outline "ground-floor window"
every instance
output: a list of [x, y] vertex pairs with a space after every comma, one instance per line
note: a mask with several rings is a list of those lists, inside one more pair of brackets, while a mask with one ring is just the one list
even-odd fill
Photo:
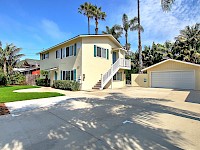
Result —
[[60, 79], [65, 80], [76, 80], [76, 69], [69, 71], [61, 71], [62, 73], [62, 78]]
[[122, 72], [118, 72], [113, 76], [113, 80], [115, 80], [122, 81]]

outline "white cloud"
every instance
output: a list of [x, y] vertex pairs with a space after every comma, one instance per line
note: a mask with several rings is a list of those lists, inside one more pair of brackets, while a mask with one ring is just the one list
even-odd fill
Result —
[[50, 36], [53, 38], [58, 39], [63, 39], [61, 38], [66, 37], [67, 34], [61, 31], [58, 25], [53, 21], [47, 19], [43, 19], [41, 22], [43, 30]]
[[[200, 0], [189, 0], [191, 1], [183, 0], [176, 0], [171, 12], [163, 12], [161, 7], [160, 0], [142, 0], [141, 3], [140, 7], [141, 17], [141, 23], [144, 28], [144, 33], [142, 33], [142, 41], [143, 45], [147, 44], [148, 45], [152, 43], [153, 41], [158, 42], [164, 42], [167, 40], [173, 40], [175, 36], [179, 35], [179, 31], [188, 25], [192, 25], [198, 22], [200, 22]], [[112, 16], [110, 21], [110, 25], [112, 25], [116, 23], [117, 22], [121, 22], [121, 18], [122, 14], [121, 12], [127, 13], [129, 17], [130, 18], [134, 18], [132, 17], [137, 16], [137, 5], [136, 1], [129, 0], [129, 2], [128, 7], [118, 9], [118, 12], [116, 12]], [[131, 48], [135, 50], [137, 49], [137, 32], [130, 32], [129, 35], [130, 35], [129, 40], [132, 45], [135, 45]], [[115, 14], [120, 14], [120, 17], [119, 15]]]

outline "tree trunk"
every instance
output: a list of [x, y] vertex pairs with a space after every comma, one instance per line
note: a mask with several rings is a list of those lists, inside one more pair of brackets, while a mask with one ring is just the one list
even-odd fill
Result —
[[[141, 71], [143, 67], [142, 57], [142, 53], [141, 38], [141, 32], [139, 27], [138, 34], [138, 43], [139, 57], [139, 73], [143, 73]], [[138, 0], [138, 24], [140, 28], [140, 0]]]
[[98, 20], [99, 19], [95, 18], [95, 22], [96, 26], [95, 30], [95, 34], [98, 34]]
[[125, 48], [126, 46], [126, 50], [128, 50], [128, 32], [126, 31], [125, 35], [126, 43]]
[[7, 69], [6, 60], [4, 60], [4, 64], [3, 71], [4, 69], [4, 74], [7, 75]]
[[90, 18], [88, 16], [88, 34], [90, 34]]

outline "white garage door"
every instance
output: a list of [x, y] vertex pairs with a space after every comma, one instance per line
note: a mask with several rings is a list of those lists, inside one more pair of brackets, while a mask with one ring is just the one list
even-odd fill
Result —
[[168, 71], [166, 72], [152, 72], [151, 77], [151, 81], [152, 87], [168, 88], [187, 89], [194, 89], [195, 85], [195, 80], [194, 71]]

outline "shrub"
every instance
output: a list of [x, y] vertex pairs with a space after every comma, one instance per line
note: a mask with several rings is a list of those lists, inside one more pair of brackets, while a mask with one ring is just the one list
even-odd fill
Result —
[[53, 82], [53, 86], [51, 87], [58, 89], [68, 90], [73, 91], [78, 91], [80, 88], [80, 83], [76, 82], [77, 81], [63, 80], [57, 80]]
[[0, 71], [0, 86], [3, 85], [3, 86], [7, 85], [7, 81], [6, 76], [2, 73]]
[[40, 79], [36, 79], [36, 84], [37, 86], [41, 86], [50, 87], [50, 79], [44, 79], [38, 78]]
[[22, 74], [18, 72], [15, 72], [15, 73], [9, 76], [9, 83], [15, 85], [25, 85], [26, 83], [26, 77]]

